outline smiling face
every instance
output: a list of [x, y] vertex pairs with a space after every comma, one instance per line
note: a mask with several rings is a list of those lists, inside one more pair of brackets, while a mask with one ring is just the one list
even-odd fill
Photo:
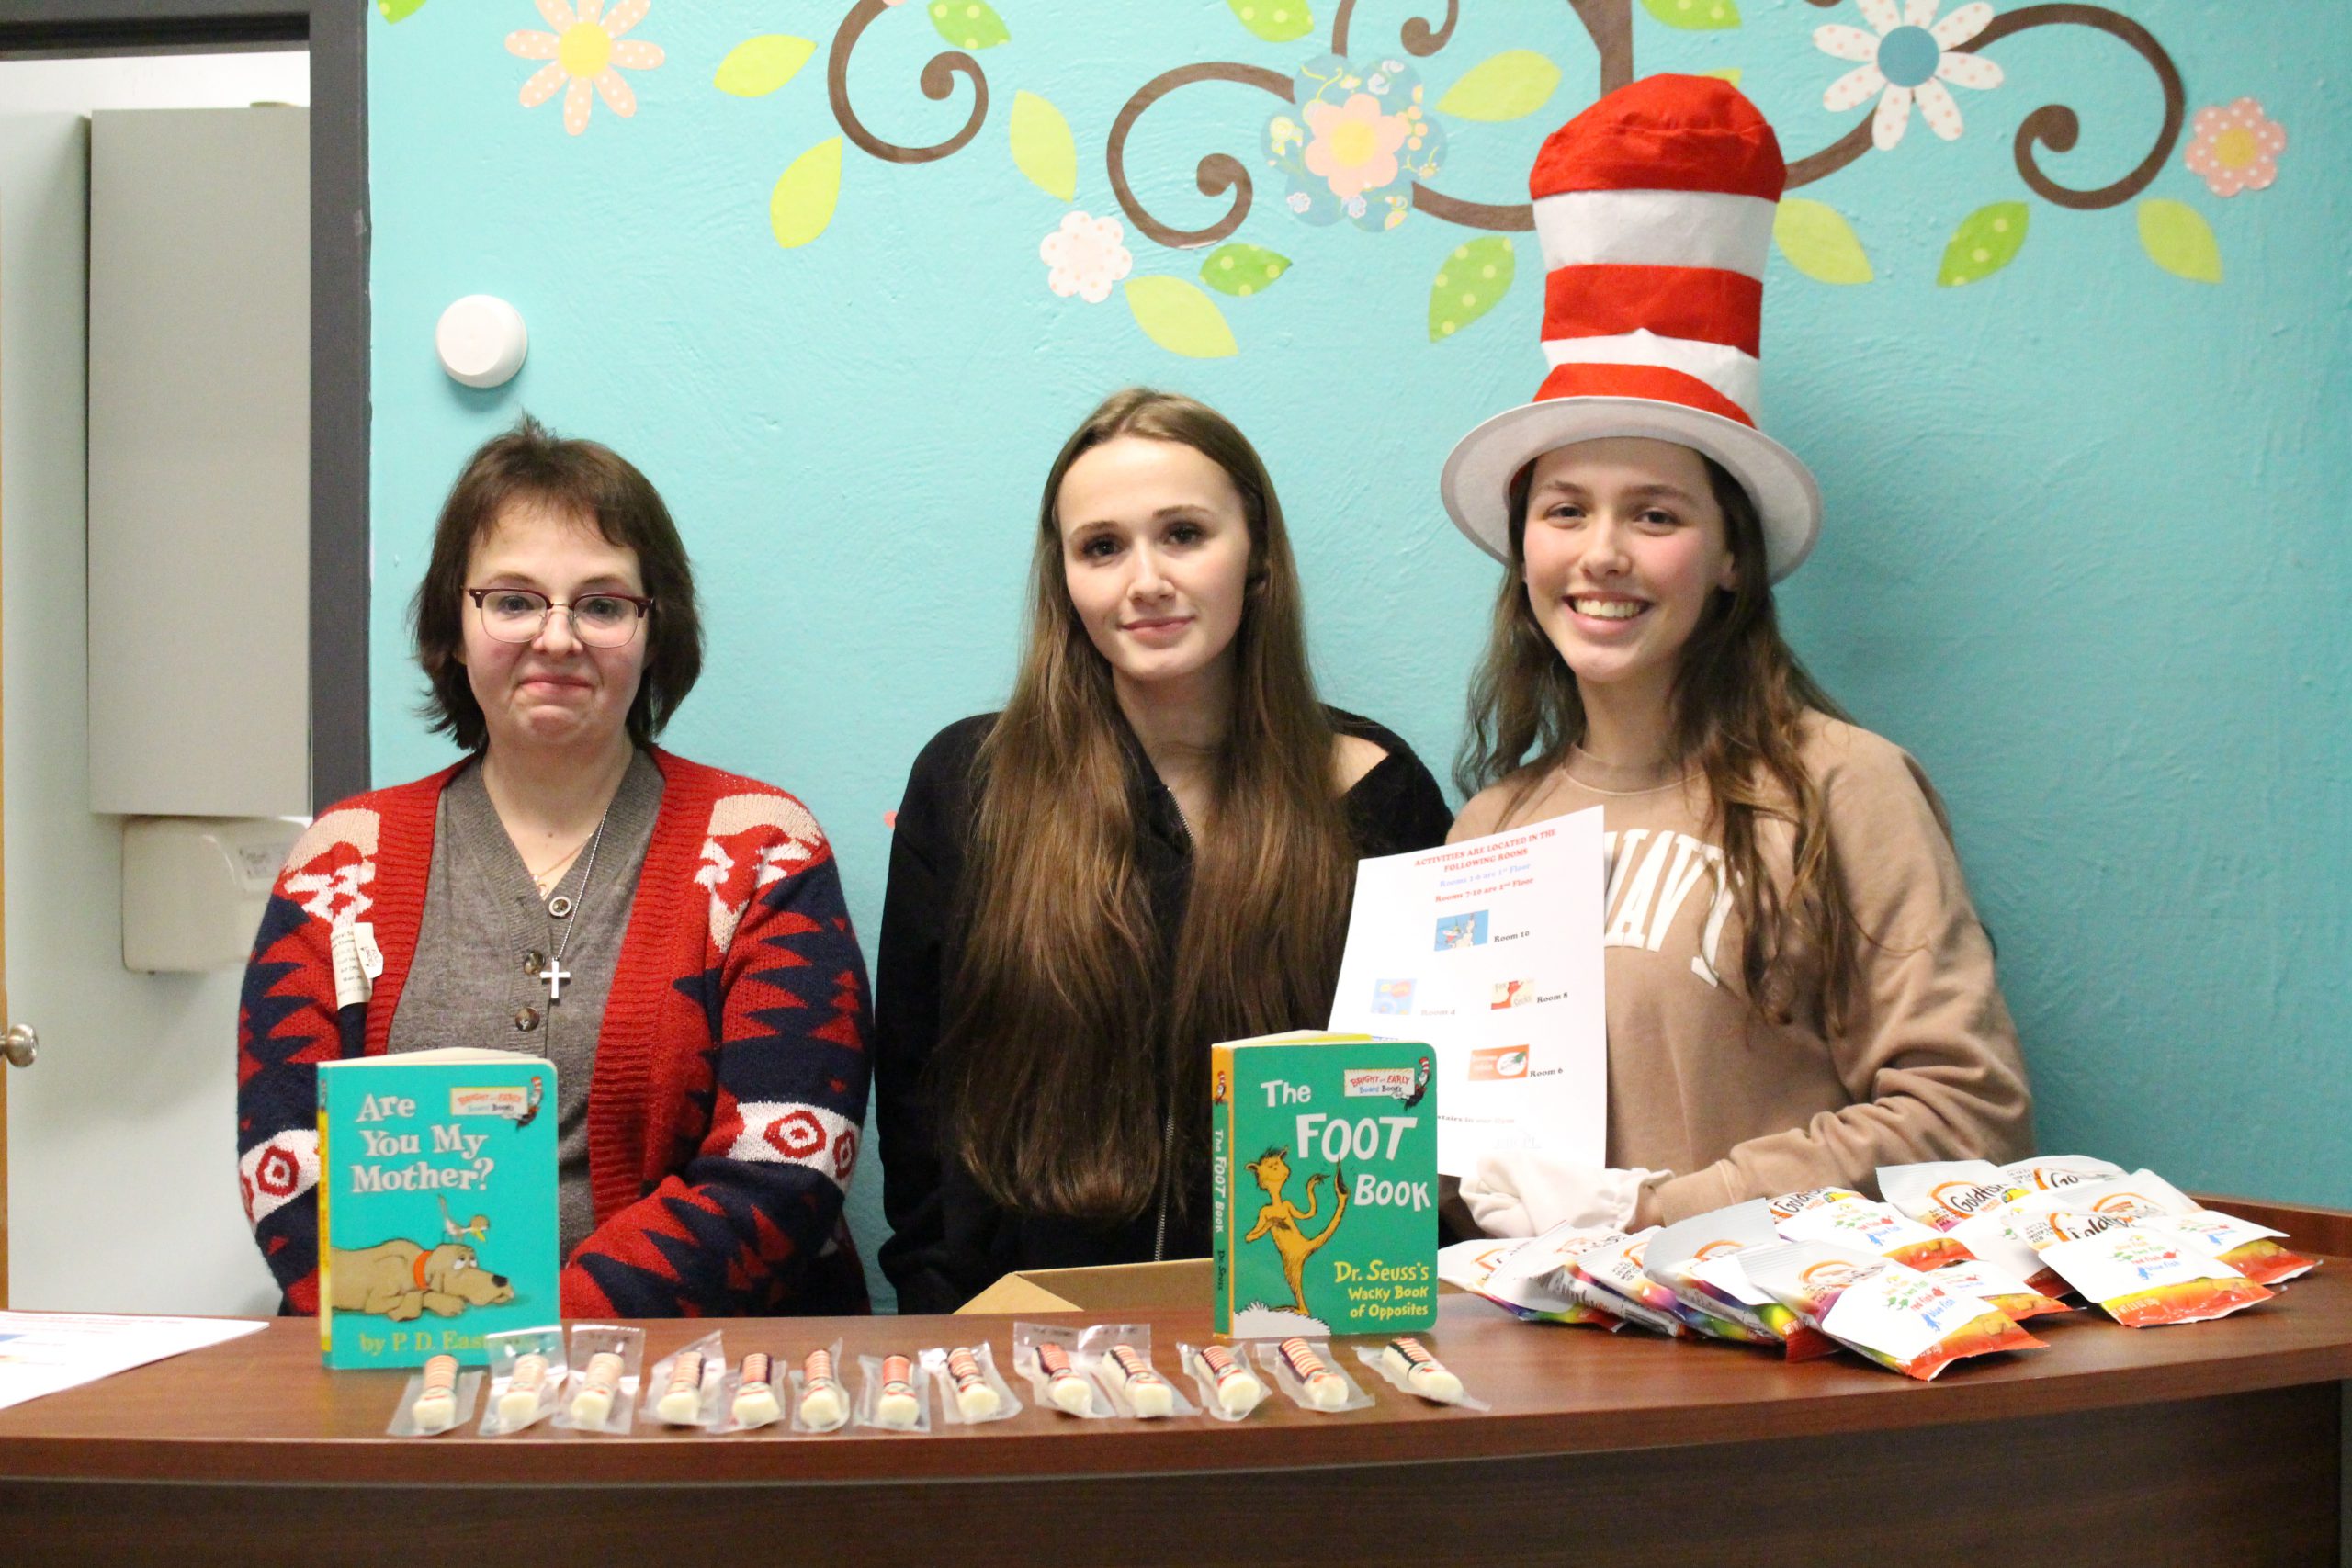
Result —
[[1243, 499], [1225, 469], [1203, 453], [1180, 442], [1122, 435], [1090, 449], [1069, 465], [1055, 502], [1065, 581], [1075, 614], [1122, 687], [1159, 688], [1224, 673], [1243, 614], [1253, 551]]
[[[549, 614], [535, 639], [524, 644], [492, 638], [469, 595], [463, 601], [463, 660], [471, 691], [482, 712], [491, 749], [594, 753], [624, 741], [626, 720], [642, 680], [650, 640], [644, 624], [625, 646], [601, 649], [581, 643], [562, 611]], [[465, 581], [468, 587], [532, 589], [562, 604], [598, 592], [645, 595], [637, 553], [605, 540], [593, 524], [527, 502], [509, 505], [471, 549]]]
[[1613, 699], [1653, 700], [1663, 714], [1672, 691], [1679, 659], [1716, 592], [1735, 587], [1737, 571], [1703, 458], [1690, 448], [1649, 438], [1611, 437], [1555, 449], [1537, 459], [1532, 475], [1524, 531], [1524, 572], [1531, 608], [1537, 622], [1589, 696], [1600, 686]]

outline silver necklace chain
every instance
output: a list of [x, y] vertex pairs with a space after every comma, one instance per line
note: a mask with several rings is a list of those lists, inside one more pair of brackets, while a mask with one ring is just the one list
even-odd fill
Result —
[[570, 976], [561, 969], [562, 960], [579, 921], [593, 883], [594, 869], [611, 808], [609, 802], [590, 842], [582, 871], [581, 895], [571, 902], [548, 967], [538, 976], [547, 987], [548, 994], [548, 1027], [551, 1035], [561, 982]]

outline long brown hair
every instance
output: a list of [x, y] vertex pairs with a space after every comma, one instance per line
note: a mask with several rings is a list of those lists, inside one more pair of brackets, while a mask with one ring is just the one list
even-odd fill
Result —
[[[1181, 1205], [1205, 1163], [1207, 1047], [1217, 1041], [1321, 1022], [1329, 1006], [1352, 884], [1353, 853], [1334, 778], [1334, 729], [1317, 698], [1306, 655], [1301, 591], [1278, 502], [1259, 456], [1231, 422], [1192, 399], [1132, 388], [1109, 398], [1069, 438], [1046, 477], [1034, 543], [1024, 653], [1012, 696], [980, 751], [961, 956], [952, 976], [937, 1066], [947, 1143], [991, 1200], [1019, 1211], [1107, 1221], [1139, 1215], [1164, 1189]], [[1188, 902], [1173, 940], [1153, 921], [1132, 807], [1129, 745], [1109, 665], [1093, 646], [1069, 594], [1057, 504], [1064, 475], [1080, 455], [1122, 435], [1180, 443], [1204, 454], [1228, 474], [1244, 503], [1251, 548], [1243, 614], [1233, 644], [1232, 711], [1214, 771], [1212, 812], [1193, 850]]]
[[[1801, 664], [1779, 630], [1760, 521], [1748, 492], [1720, 464], [1702, 454], [1714, 498], [1723, 514], [1736, 581], [1715, 593], [1680, 653], [1670, 701], [1669, 759], [1702, 777], [1744, 933], [1739, 973], [1754, 1013], [1783, 1025], [1801, 1009], [1811, 1010], [1832, 1032], [1840, 1027], [1863, 933], [1840, 880], [1821, 792], [1798, 754], [1807, 713], [1847, 716]], [[1514, 478], [1510, 493], [1510, 561], [1495, 604], [1488, 647], [1471, 685], [1469, 722], [1453, 773], [1465, 795], [1499, 782], [1511, 783], [1510, 810], [1533, 792], [1585, 735], [1586, 718], [1575, 675], [1538, 623], [1528, 596], [1523, 549], [1532, 464]], [[1775, 820], [1792, 827], [1792, 874], [1784, 890], [1771, 875], [1763, 853], [1763, 833]], [[1792, 990], [1792, 966], [1781, 962], [1803, 945], [1817, 959], [1818, 989], [1802, 996]]]

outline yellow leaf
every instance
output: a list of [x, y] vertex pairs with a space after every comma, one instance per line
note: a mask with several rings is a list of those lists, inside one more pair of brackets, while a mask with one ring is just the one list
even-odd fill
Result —
[[797, 158], [777, 181], [771, 197], [770, 218], [778, 245], [792, 249], [816, 239], [831, 222], [839, 194], [842, 155], [842, 140], [837, 137], [814, 146]]
[[2195, 281], [2218, 284], [2222, 278], [2222, 262], [2217, 240], [2209, 223], [2193, 209], [2177, 200], [2152, 198], [2138, 204], [2137, 216], [2140, 238], [2150, 257], [2170, 273]]
[[714, 85], [718, 90], [741, 97], [756, 97], [776, 91], [793, 77], [809, 59], [816, 45], [810, 40], [788, 35], [768, 35], [749, 39], [730, 51], [715, 73]]
[[1777, 208], [1773, 227], [1774, 239], [1788, 260], [1804, 275], [1826, 283], [1849, 285], [1871, 282], [1874, 275], [1864, 249], [1845, 217], [1823, 202], [1785, 196]]
[[1193, 358], [1225, 357], [1238, 354], [1238, 346], [1220, 310], [1209, 296], [1197, 286], [1180, 278], [1156, 276], [1132, 278], [1124, 285], [1125, 297], [1139, 326], [1157, 344], [1173, 353]]
[[1477, 121], [1506, 121], [1521, 118], [1544, 107], [1560, 82], [1561, 72], [1546, 56], [1522, 48], [1499, 53], [1474, 67], [1447, 92], [1437, 106], [1440, 112]]
[[1026, 91], [1018, 91], [1010, 118], [1010, 144], [1017, 169], [1034, 184], [1063, 202], [1074, 199], [1076, 185], [1076, 156], [1073, 138], [1066, 118], [1049, 100]]

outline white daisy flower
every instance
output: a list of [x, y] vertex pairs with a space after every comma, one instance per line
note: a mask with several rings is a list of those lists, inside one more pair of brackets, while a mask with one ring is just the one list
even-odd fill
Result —
[[1895, 147], [1905, 131], [1915, 101], [1936, 135], [1946, 141], [1956, 140], [1963, 130], [1961, 111], [1946, 83], [1980, 90], [1999, 86], [2005, 76], [1999, 65], [1959, 50], [1990, 24], [1995, 9], [1984, 0], [1963, 4], [1939, 21], [1935, 18], [1942, 0], [1855, 0], [1874, 33], [1847, 25], [1825, 25], [1815, 30], [1815, 46], [1835, 58], [1863, 62], [1825, 91], [1824, 107], [1840, 113], [1880, 96], [1871, 129], [1874, 146], [1883, 151]]

